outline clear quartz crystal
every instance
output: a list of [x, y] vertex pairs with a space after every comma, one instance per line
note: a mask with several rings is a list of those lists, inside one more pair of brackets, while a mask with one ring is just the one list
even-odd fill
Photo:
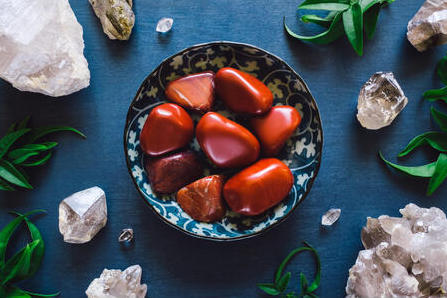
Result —
[[85, 243], [89, 241], [106, 225], [107, 219], [107, 212], [106, 197], [104, 191], [98, 187], [93, 187], [88, 189], [75, 193], [62, 201], [59, 206], [59, 228], [60, 232], [64, 237], [64, 241], [70, 243]]
[[334, 224], [339, 218], [341, 214], [341, 209], [336, 209], [332, 208], [334, 209], [330, 209], [322, 216], [321, 221], [321, 225], [328, 226], [330, 226]]
[[362, 230], [362, 240], [365, 250], [360, 251], [355, 264], [350, 270], [346, 288], [347, 297], [415, 297], [440, 297], [439, 294], [447, 289], [447, 232], [447, 221], [445, 213], [441, 210], [433, 207], [428, 209], [419, 207], [413, 204], [408, 204], [405, 208], [400, 210], [401, 218], [391, 217], [382, 215], [378, 218], [367, 218], [367, 224]]
[[173, 23], [173, 19], [171, 18], [161, 18], [158, 22], [156, 27], [156, 31], [161, 33], [165, 33], [171, 30]]
[[0, 16], [0, 78], [9, 82], [16, 88], [22, 91], [36, 92], [55, 97], [67, 95], [87, 87], [90, 82], [90, 74], [87, 61], [84, 56], [83, 30], [76, 18], [67, 0], [16, 0], [12, 1], [4, 0], [1, 3]]
[[358, 98], [358, 108], [357, 119], [364, 128], [375, 130], [390, 125], [396, 117], [404, 108], [408, 102], [407, 98], [404, 94], [400, 86], [396, 80], [392, 72], [377, 72], [363, 85]]
[[129, 243], [133, 240], [134, 234], [133, 229], [129, 228], [127, 228], [122, 230], [118, 238], [118, 241], [122, 243]]
[[144, 298], [147, 292], [147, 288], [146, 284], [141, 284], [142, 268], [138, 265], [133, 265], [123, 271], [111, 269], [113, 270], [104, 269], [100, 277], [93, 280], [86, 291], [87, 298]]
[[424, 51], [434, 45], [438, 45], [447, 43], [447, 0], [426, 0], [424, 3], [415, 15], [409, 22], [407, 28], [407, 37], [410, 43], [420, 52]]

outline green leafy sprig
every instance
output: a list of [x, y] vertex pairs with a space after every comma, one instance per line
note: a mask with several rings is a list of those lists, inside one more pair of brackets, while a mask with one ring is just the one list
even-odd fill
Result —
[[[0, 232], [0, 297], [11, 298], [51, 297], [58, 296], [60, 293], [50, 294], [40, 294], [27, 291], [21, 289], [14, 284], [27, 279], [33, 276], [37, 271], [41, 265], [45, 249], [44, 242], [38, 228], [32, 223], [28, 217], [33, 214], [46, 211], [42, 210], [34, 210], [23, 215], [18, 213], [12, 213], [18, 216], [14, 219], [5, 227]], [[30, 233], [32, 241], [16, 253], [6, 261], [6, 250], [13, 234], [17, 228], [24, 220]]]
[[[305, 246], [295, 249], [289, 253], [287, 257], [283, 260], [276, 271], [275, 278], [273, 283], [261, 283], [257, 284], [258, 288], [268, 294], [272, 296], [277, 296], [289, 298], [296, 298], [300, 297], [307, 298], [318, 298], [318, 296], [313, 292], [319, 287], [321, 274], [321, 268], [320, 259], [318, 254], [316, 250], [306, 242], [303, 242]], [[316, 263], [317, 267], [316, 274], [313, 282], [310, 285], [304, 274], [300, 272], [300, 294], [296, 296], [295, 292], [290, 292], [286, 294], [287, 287], [291, 278], [291, 272], [283, 273], [284, 269], [294, 256], [304, 251], [309, 251], [313, 253], [316, 259]]]
[[287, 26], [284, 17], [284, 27], [287, 33], [293, 37], [302, 40], [318, 44], [327, 44], [341, 38], [345, 33], [355, 52], [361, 57], [363, 54], [364, 41], [363, 37], [365, 33], [369, 40], [372, 38], [375, 32], [380, 9], [384, 6], [396, 0], [306, 0], [299, 5], [298, 9], [309, 10], [319, 10], [330, 11], [324, 18], [313, 14], [303, 15], [300, 20], [305, 23], [313, 23], [326, 28], [326, 31], [320, 33], [312, 36], [306, 36], [295, 33]]
[[387, 165], [408, 175], [415, 177], [430, 178], [427, 190], [427, 195], [431, 195], [442, 183], [446, 179], [447, 175], [447, 115], [431, 107], [431, 114], [435, 122], [438, 124], [442, 131], [431, 131], [423, 133], [413, 138], [403, 150], [398, 155], [398, 157], [404, 157], [417, 148], [424, 145], [428, 145], [440, 153], [436, 161], [425, 165], [417, 166], [404, 166], [392, 163], [384, 158], [381, 152], [379, 152], [379, 156]]
[[52, 149], [59, 144], [56, 142], [35, 142], [43, 137], [51, 133], [63, 131], [71, 131], [85, 138], [83, 133], [71, 127], [65, 126], [51, 126], [32, 129], [27, 127], [29, 117], [17, 124], [13, 124], [8, 130], [6, 135], [0, 139], [0, 191], [15, 191], [15, 187], [19, 187], [29, 189], [33, 188], [28, 181], [28, 177], [23, 168], [43, 165], [52, 157]]
[[438, 100], [443, 101], [447, 103], [447, 85], [447, 72], [447, 56], [446, 54], [438, 63], [436, 69], [437, 74], [444, 85], [444, 87], [438, 89], [434, 89], [426, 91], [423, 95], [424, 98], [429, 101], [436, 101]]

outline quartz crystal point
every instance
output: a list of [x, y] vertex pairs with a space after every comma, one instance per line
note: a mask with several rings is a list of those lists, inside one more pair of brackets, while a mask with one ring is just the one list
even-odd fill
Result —
[[322, 217], [321, 221], [321, 225], [328, 226], [330, 226], [334, 224], [339, 218], [341, 214], [341, 209], [329, 209]]
[[400, 210], [401, 218], [387, 216], [383, 215], [378, 218], [368, 218], [366, 227], [362, 229], [361, 237], [365, 250], [360, 251], [355, 264], [349, 271], [349, 277], [346, 288], [347, 297], [440, 297], [439, 293], [444, 293], [447, 288], [447, 221], [445, 213], [440, 209], [433, 207], [429, 209], [419, 207], [413, 204], [408, 204], [405, 208]]
[[129, 228], [127, 228], [122, 230], [118, 238], [118, 241], [121, 243], [129, 243], [133, 240], [134, 234], [134, 233], [133, 229]]
[[161, 18], [158, 22], [156, 27], [156, 31], [161, 33], [165, 33], [171, 30], [173, 23], [174, 22], [172, 18]]
[[409, 22], [407, 28], [407, 37], [410, 43], [420, 52], [427, 50], [430, 46], [444, 44], [447, 42], [447, 0], [427, 0], [415, 15]]
[[60, 232], [64, 237], [65, 242], [78, 244], [88, 242], [106, 225], [107, 219], [107, 212], [106, 197], [104, 191], [98, 187], [94, 187], [75, 193], [62, 201], [59, 206], [59, 228]]
[[128, 40], [131, 34], [134, 24], [135, 20], [135, 16], [132, 10], [132, 0], [89, 0], [96, 15], [100, 19], [103, 29], [104, 33], [111, 39]]
[[363, 85], [358, 98], [358, 108], [357, 119], [364, 128], [375, 130], [390, 125], [396, 117], [404, 108], [408, 102], [407, 98], [404, 94], [400, 86], [391, 72], [377, 72]]
[[84, 44], [82, 27], [78, 22], [67, 0], [16, 0], [12, 1], [2, 0], [0, 14], [0, 78], [9, 82], [16, 88], [22, 91], [28, 91], [42, 93], [54, 97], [67, 95], [89, 86], [90, 74], [87, 62], [83, 54]]
[[143, 298], [146, 296], [147, 288], [146, 284], [141, 284], [142, 268], [138, 265], [133, 265], [123, 271], [119, 270], [113, 270], [104, 269], [100, 277], [93, 280], [86, 291], [87, 298]]

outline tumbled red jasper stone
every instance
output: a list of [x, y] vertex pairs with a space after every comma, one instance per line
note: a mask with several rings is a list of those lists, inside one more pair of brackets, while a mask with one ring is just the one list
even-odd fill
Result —
[[260, 144], [254, 135], [244, 127], [230, 120], [219, 114], [212, 112], [208, 112], [200, 120], [196, 128], [196, 136], [200, 146], [212, 163], [221, 168], [238, 168], [249, 164], [253, 162], [258, 158], [260, 150]]
[[167, 103], [154, 107], [148, 116], [140, 135], [140, 144], [144, 153], [153, 156], [158, 156], [175, 150], [183, 147], [191, 141], [194, 131], [194, 125], [192, 120], [188, 113], [181, 107], [175, 104]]
[[223, 200], [222, 193], [224, 177], [220, 175], [212, 175], [198, 180], [180, 189], [177, 193], [177, 201], [183, 210], [194, 219], [199, 221], [208, 222], [218, 221], [224, 217], [226, 210]]
[[188, 151], [184, 152], [176, 153], [164, 157], [147, 159], [145, 163], [145, 168], [153, 191], [157, 193], [164, 194], [174, 193], [176, 191], [201, 177], [203, 172], [203, 167], [197, 156], [192, 151]]
[[226, 104], [228, 108], [237, 113], [253, 115], [257, 115], [265, 113], [271, 108], [273, 101], [273, 95], [269, 88], [258, 79], [251, 75], [233, 68], [227, 67], [219, 70], [216, 75], [215, 80], [215, 86], [216, 92], [220, 99]]
[[290, 106], [276, 106], [271, 108], [269, 112], [263, 116], [252, 118], [250, 122], [252, 128], [261, 143], [262, 151], [264, 156], [273, 156], [278, 154], [288, 139], [295, 131], [301, 121], [301, 117], [298, 111], [294, 108]]
[[279, 160], [274, 158], [262, 159], [250, 166], [244, 169], [232, 177], [225, 183], [223, 191], [224, 198], [233, 211], [241, 214], [251, 216], [260, 214], [282, 201], [288, 194], [293, 185], [294, 180], [293, 175], [289, 168]]
[[170, 82], [166, 87], [165, 94], [168, 99], [188, 109], [199, 111], [201, 113], [206, 113], [211, 109], [214, 99], [214, 78], [215, 74], [210, 71], [189, 75]]

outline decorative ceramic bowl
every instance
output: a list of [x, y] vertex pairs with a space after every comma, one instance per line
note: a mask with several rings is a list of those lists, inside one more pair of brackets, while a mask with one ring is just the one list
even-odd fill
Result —
[[[318, 109], [315, 101], [301, 77], [281, 59], [263, 50], [250, 45], [230, 42], [211, 42], [190, 47], [164, 60], [143, 82], [130, 106], [127, 117], [124, 135], [124, 149], [129, 172], [141, 196], [161, 219], [168, 224], [192, 236], [215, 240], [235, 240], [255, 236], [273, 227], [286, 219], [309, 192], [320, 167], [322, 148], [322, 128]], [[220, 68], [229, 66], [252, 74], [266, 84], [274, 95], [274, 105], [289, 105], [295, 107], [301, 114], [302, 120], [298, 130], [288, 141], [278, 157], [291, 169], [295, 180], [294, 185], [287, 198], [264, 214], [253, 217], [244, 216], [228, 211], [223, 220], [212, 223], [199, 222], [193, 219], [181, 209], [174, 196], [160, 196], [152, 192], [143, 164], [144, 155], [139, 144], [139, 137], [147, 116], [153, 107], [166, 102], [164, 91], [167, 84], [174, 79], [190, 74], [210, 70], [217, 72]], [[225, 108], [217, 98], [213, 109], [231, 119], [243, 124], [243, 120]], [[189, 146], [201, 156], [207, 165], [205, 170], [206, 174], [216, 173], [217, 169], [210, 164], [194, 139]], [[196, 124], [201, 115], [191, 114]]]

